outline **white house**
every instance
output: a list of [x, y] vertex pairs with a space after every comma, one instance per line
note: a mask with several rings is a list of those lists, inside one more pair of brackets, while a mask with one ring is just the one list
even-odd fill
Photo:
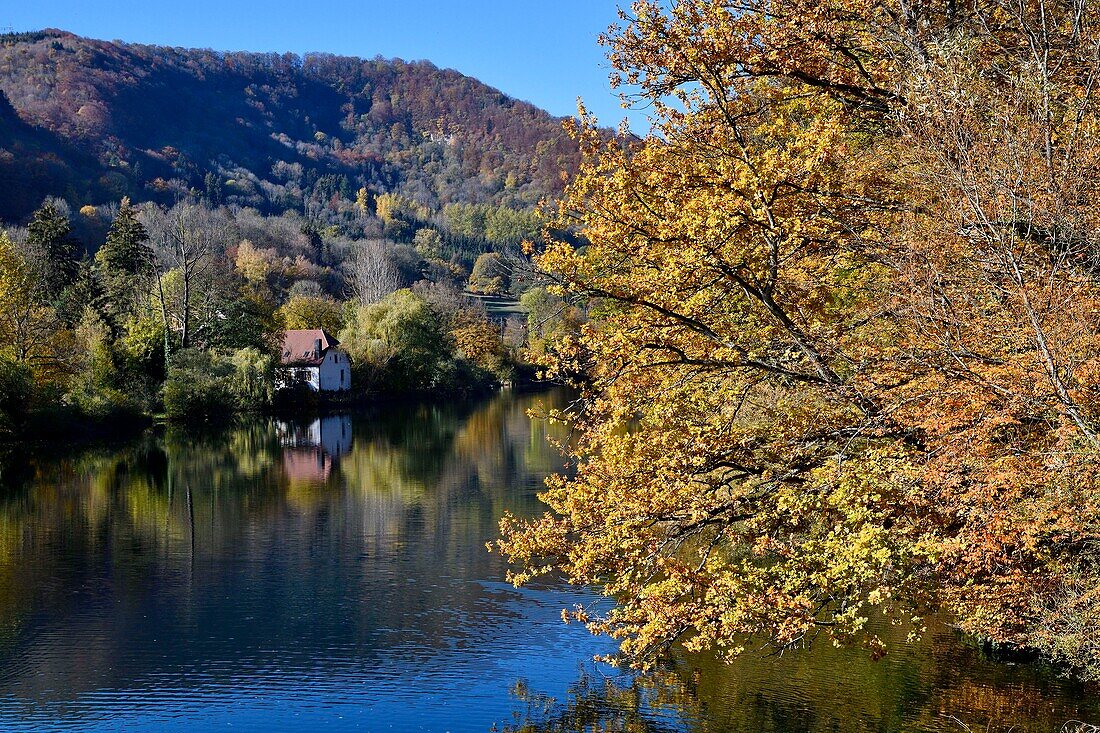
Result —
[[285, 333], [282, 346], [279, 387], [288, 387], [297, 384], [307, 385], [316, 392], [338, 392], [350, 389], [351, 381], [350, 366], [347, 353], [339, 348], [339, 342], [320, 328], [307, 330], [290, 330]]

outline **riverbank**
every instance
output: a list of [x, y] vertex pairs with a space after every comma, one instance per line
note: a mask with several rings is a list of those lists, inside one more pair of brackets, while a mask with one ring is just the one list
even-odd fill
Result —
[[472, 383], [462, 391], [389, 393], [358, 391], [339, 393], [320, 393], [309, 390], [296, 391], [285, 390], [277, 395], [271, 404], [255, 410], [234, 409], [229, 405], [216, 412], [196, 415], [192, 418], [171, 416], [163, 412], [147, 413], [119, 410], [99, 415], [89, 415], [73, 407], [57, 406], [28, 413], [22, 425], [15, 431], [0, 435], [0, 447], [9, 449], [23, 445], [47, 442], [52, 444], [65, 443], [76, 449], [86, 446], [109, 443], [134, 437], [158, 424], [197, 427], [229, 426], [240, 420], [255, 417], [291, 417], [299, 419], [311, 416], [324, 416], [344, 411], [448, 402], [475, 402], [505, 391], [521, 394], [544, 392], [559, 385], [531, 378], [507, 384], [493, 383]]

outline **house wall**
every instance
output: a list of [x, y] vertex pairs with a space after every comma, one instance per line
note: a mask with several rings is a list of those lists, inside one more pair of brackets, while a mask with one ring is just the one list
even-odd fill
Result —
[[[320, 367], [309, 367], [301, 366], [280, 368], [277, 378], [277, 384], [280, 388], [290, 386], [299, 381], [307, 383], [313, 390], [331, 392], [350, 390], [351, 380], [351, 370], [347, 354], [340, 349], [329, 349]], [[304, 376], [300, 378], [297, 376], [300, 372]], [[308, 379], [304, 378], [308, 373]]]
[[347, 391], [351, 386], [350, 364], [346, 353], [339, 349], [333, 348], [328, 351], [324, 360], [319, 369], [319, 390], [324, 391]]
[[309, 385], [313, 390], [317, 390], [319, 381], [318, 370], [316, 367], [297, 366], [293, 367], [280, 367], [276, 375], [276, 386], [279, 388], [290, 387], [299, 383], [304, 383]]

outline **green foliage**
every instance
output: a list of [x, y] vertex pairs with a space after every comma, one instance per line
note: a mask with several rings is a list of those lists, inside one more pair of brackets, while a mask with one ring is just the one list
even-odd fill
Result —
[[247, 410], [258, 409], [270, 404], [274, 397], [276, 378], [276, 365], [274, 357], [269, 353], [251, 347], [238, 350], [229, 358], [234, 367], [231, 384], [232, 391], [236, 397], [239, 409]]
[[405, 392], [432, 391], [446, 382], [447, 369], [444, 363], [449, 355], [444, 333], [438, 318], [426, 301], [409, 290], [398, 290], [378, 303], [361, 307], [353, 313], [339, 337], [342, 345], [349, 352], [355, 372], [354, 384], [373, 385], [377, 388]]
[[105, 419], [125, 414], [139, 414], [143, 408], [140, 391], [135, 389], [128, 379], [120, 359], [110, 340], [110, 331], [107, 325], [92, 309], [87, 308], [77, 332], [81, 356], [78, 368], [69, 385], [65, 401], [85, 416], [95, 419]]
[[413, 239], [413, 244], [418, 254], [425, 260], [437, 259], [441, 259], [443, 255], [443, 240], [438, 230], [429, 227], [417, 230]]
[[538, 234], [540, 223], [537, 215], [530, 211], [521, 211], [506, 207], [483, 204], [467, 204], [457, 203], [444, 206], [443, 213], [449, 229], [455, 234], [496, 244], [517, 244]]
[[11, 436], [17, 434], [26, 419], [33, 393], [33, 374], [28, 366], [9, 356], [0, 354], [0, 436]]
[[163, 322], [150, 311], [139, 316], [131, 317], [123, 326], [123, 333], [117, 344], [120, 358], [124, 365], [124, 369], [132, 389], [141, 389], [147, 398], [157, 392], [161, 383], [165, 377], [165, 334]]
[[72, 230], [68, 218], [53, 202], [47, 201], [34, 214], [28, 226], [27, 245], [38, 254], [38, 264], [47, 289], [47, 295], [52, 299], [59, 297], [62, 292], [73, 280], [76, 274], [78, 265], [77, 244], [71, 235]]
[[484, 314], [465, 304], [460, 294], [455, 291], [452, 298], [439, 293], [448, 289], [437, 286], [434, 290], [429, 288], [396, 291], [378, 303], [361, 307], [354, 312], [339, 337], [352, 362], [355, 387], [385, 394], [451, 394], [476, 391], [513, 376], [514, 369], [496, 329], [485, 318]]
[[509, 272], [502, 256], [497, 253], [483, 253], [476, 259], [469, 280], [469, 289], [474, 292], [491, 295], [500, 295], [507, 292], [511, 283]]
[[107, 297], [109, 311], [115, 323], [121, 323], [137, 304], [145, 287], [142, 276], [149, 273], [153, 265], [153, 252], [147, 244], [148, 235], [144, 226], [138, 219], [136, 210], [131, 205], [129, 199], [123, 198], [119, 211], [106, 237], [105, 243], [96, 253], [95, 260], [100, 270]]
[[277, 310], [277, 318], [286, 330], [307, 329], [322, 329], [332, 334], [339, 333], [343, 326], [345, 318], [344, 306], [331, 297], [295, 295]]
[[183, 349], [174, 355], [162, 392], [165, 413], [172, 418], [185, 421], [209, 421], [227, 418], [236, 411], [262, 409], [270, 404], [275, 391], [275, 362], [271, 355], [252, 348], [246, 348], [230, 354], [194, 349]]
[[579, 308], [569, 305], [560, 297], [551, 293], [544, 287], [535, 287], [520, 295], [520, 307], [527, 315], [527, 346], [532, 355], [536, 357], [545, 354], [549, 345], [561, 341], [567, 334], [576, 333], [584, 320], [584, 314]]
[[222, 294], [212, 318], [205, 325], [206, 345], [211, 348], [230, 350], [251, 348], [266, 352], [275, 350], [279, 341], [283, 327], [277, 315], [275, 305], [271, 298], [262, 292], [246, 286]]
[[186, 421], [205, 421], [225, 416], [236, 404], [233, 386], [236, 371], [233, 364], [211, 352], [190, 348], [181, 350], [174, 354], [162, 391], [164, 410], [169, 417]]
[[135, 276], [147, 271], [152, 263], [152, 251], [147, 244], [148, 234], [144, 226], [137, 218], [137, 211], [131, 204], [128, 198], [123, 198], [118, 213], [106, 237], [105, 243], [96, 253], [96, 261], [106, 272], [115, 275], [124, 275]]
[[97, 314], [111, 320], [111, 301], [98, 274], [92, 264], [92, 260], [86, 258], [76, 263], [72, 280], [62, 290], [54, 301], [54, 305], [61, 320], [67, 324], [77, 324], [82, 318], [86, 309], [90, 308]]

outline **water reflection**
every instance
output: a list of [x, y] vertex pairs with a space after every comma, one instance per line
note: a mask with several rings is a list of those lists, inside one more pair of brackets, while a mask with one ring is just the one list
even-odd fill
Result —
[[681, 653], [662, 670], [644, 675], [585, 673], [559, 699], [523, 682], [513, 690], [524, 711], [503, 733], [560, 733], [596, 731], [635, 731], [639, 733], [682, 731], [745, 733], [812, 733], [844, 731], [917, 731], [1056, 732], [1070, 721], [1100, 721], [1100, 696], [1097, 689], [1060, 678], [1054, 670], [1031, 664], [1015, 664], [994, 660], [951, 630], [944, 622], [933, 620], [924, 640], [906, 645], [905, 632], [880, 624], [877, 629], [894, 650], [884, 659], [873, 663], [862, 650], [819, 645], [778, 656], [749, 654], [727, 666], [706, 655]]
[[518, 591], [502, 583], [504, 566], [484, 548], [505, 508], [525, 515], [543, 511], [534, 495], [563, 460], [547, 441], [548, 426], [525, 415], [536, 400], [561, 401], [562, 394], [528, 397], [506, 394], [480, 405], [387, 409], [302, 423], [257, 420], [213, 435], [171, 430], [120, 446], [51, 456], [40, 451], [11, 455], [0, 470], [0, 731], [28, 731], [307, 730], [554, 731], [831, 731], [960, 729], [944, 716], [952, 714], [979, 730], [1054, 731], [1069, 717], [1100, 720], [1095, 693], [1062, 682], [1043, 670], [994, 664], [941, 628], [924, 641], [872, 664], [862, 652], [823, 647], [777, 659], [747, 658], [726, 669], [701, 656], [681, 655], [673, 666], [654, 677], [615, 676], [588, 661], [611, 646], [560, 620], [559, 610], [592, 597], [552, 585]]
[[223, 729], [268, 730], [291, 719], [331, 730], [387, 727], [483, 731], [512, 713], [511, 684], [537, 665], [542, 683], [563, 687], [576, 676], [576, 664], [601, 648], [579, 629], [562, 627], [557, 615], [564, 598], [547, 589], [519, 592], [499, 582], [505, 568], [484, 549], [504, 508], [538, 511], [534, 493], [562, 458], [546, 443], [546, 425], [525, 416], [535, 398], [505, 395], [479, 407], [427, 407], [367, 414], [297, 427], [260, 420], [213, 436], [172, 431], [118, 448], [56, 458], [32, 457], [23, 481], [6, 484], [0, 499], [0, 730], [186, 730]]
[[306, 421], [276, 421], [275, 426], [283, 451], [284, 467], [289, 480], [299, 482], [326, 482], [334, 466], [340, 458], [350, 452], [352, 440], [352, 423], [350, 415], [333, 415]]
[[644, 733], [683, 731], [746, 733], [752, 732], [801, 733], [832, 731], [984, 731], [989, 732], [1060, 731], [1068, 721], [1100, 721], [1100, 700], [1095, 689], [1061, 679], [1050, 669], [995, 661], [964, 642], [942, 623], [936, 623], [922, 642], [908, 646], [898, 637], [896, 651], [880, 662], [873, 662], [857, 650], [821, 646], [777, 657], [747, 656], [727, 667], [704, 655], [681, 654], [664, 669], [645, 675], [604, 675], [598, 670], [583, 674], [560, 699], [522, 682], [513, 690], [523, 712], [514, 723], [500, 729], [506, 733], [580, 733], [590, 731], [633, 731]]

